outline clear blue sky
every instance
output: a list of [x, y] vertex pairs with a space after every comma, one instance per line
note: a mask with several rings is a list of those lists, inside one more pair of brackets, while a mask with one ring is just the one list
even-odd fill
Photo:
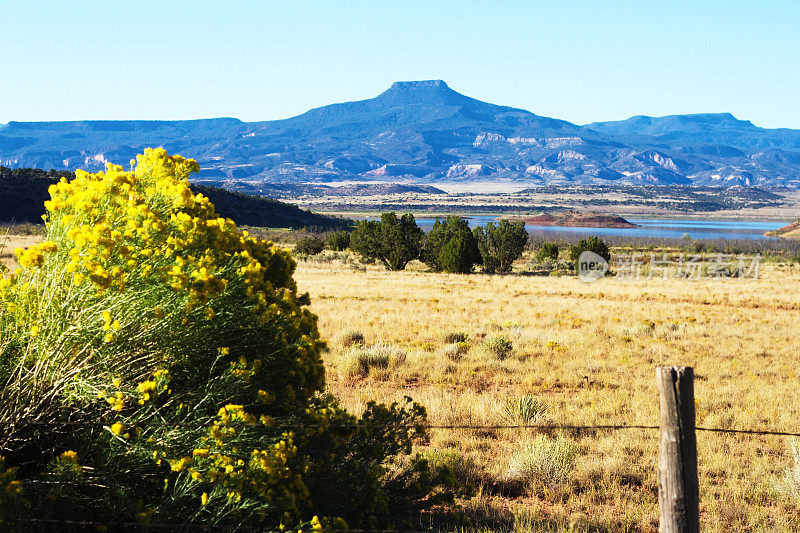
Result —
[[655, 115], [727, 111], [765, 127], [800, 127], [800, 1], [793, 1], [506, 1], [278, 1], [97, 2], [19, 1], [1, 1], [0, 62], [4, 75], [0, 88], [0, 120], [171, 119], [231, 116], [250, 121], [288, 117], [328, 103], [373, 97], [397, 80], [444, 79], [455, 90], [480, 99], [578, 123], [622, 119], [637, 114]]

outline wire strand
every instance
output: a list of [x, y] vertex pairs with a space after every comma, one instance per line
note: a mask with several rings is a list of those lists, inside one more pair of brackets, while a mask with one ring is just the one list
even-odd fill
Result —
[[[393, 427], [412, 429], [447, 430], [499, 430], [522, 429], [557, 430], [590, 431], [637, 430], [658, 430], [660, 426], [652, 425], [603, 424], [597, 425], [563, 424], [410, 424], [405, 424]], [[310, 429], [371, 429], [388, 427], [371, 424], [276, 424], [268, 427], [272, 429], [299, 430]], [[738, 429], [695, 427], [696, 431], [736, 434], [787, 436], [800, 437], [800, 432], [763, 429]], [[71, 421], [56, 422], [34, 421], [0, 421], [0, 426], [77, 426], [81, 427], [92, 426], [108, 426], [101, 422]], [[184, 423], [169, 424], [163, 423], [144, 424], [138, 423], [133, 426], [145, 426], [180, 427], [191, 426], [201, 429], [211, 425]], [[234, 425], [245, 426], [249, 425], [244, 423], [235, 424], [220, 424], [226, 426]]]

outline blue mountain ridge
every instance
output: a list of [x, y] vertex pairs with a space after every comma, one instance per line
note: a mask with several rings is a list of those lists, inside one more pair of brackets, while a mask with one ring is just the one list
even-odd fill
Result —
[[395, 82], [388, 90], [371, 99], [327, 105], [288, 119], [248, 123], [232, 118], [174, 121], [115, 121], [13, 122], [0, 126], [0, 163], [4, 166], [98, 170], [108, 161], [124, 165], [146, 146], [162, 146], [170, 152], [197, 159], [203, 169], [197, 180], [220, 185], [354, 181], [429, 183], [484, 181], [507, 181], [525, 184], [682, 184], [800, 188], [800, 130], [759, 128], [726, 112], [658, 117], [637, 116], [621, 121], [577, 125], [524, 110], [480, 101], [456, 92], [441, 80]]

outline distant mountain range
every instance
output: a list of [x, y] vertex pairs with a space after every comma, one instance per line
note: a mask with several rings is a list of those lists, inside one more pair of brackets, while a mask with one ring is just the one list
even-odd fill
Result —
[[203, 169], [196, 180], [240, 190], [269, 193], [278, 184], [320, 184], [349, 181], [419, 184], [501, 180], [530, 185], [592, 184], [671, 184], [800, 188], [800, 130], [761, 128], [726, 113], [656, 117], [638, 116], [618, 122], [598, 122], [582, 126], [519, 109], [481, 102], [452, 90], [442, 80], [398, 82], [373, 99], [324, 106], [285, 120], [246, 123], [233, 118], [181, 121], [123, 121], [13, 122], [0, 126], [0, 164], [11, 167], [33, 167], [62, 170], [102, 168], [106, 161], [125, 164], [146, 146], [158, 146], [197, 160]]

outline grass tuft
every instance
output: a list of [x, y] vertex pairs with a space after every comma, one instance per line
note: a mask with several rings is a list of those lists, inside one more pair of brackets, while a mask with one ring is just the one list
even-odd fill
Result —
[[380, 342], [368, 347], [361, 346], [352, 348], [343, 354], [342, 363], [340, 370], [341, 375], [348, 379], [355, 379], [369, 375], [371, 371], [378, 370], [384, 371], [405, 361], [407, 353], [387, 343]]
[[505, 476], [506, 481], [516, 482], [530, 488], [539, 484], [548, 487], [552, 487], [564, 484], [574, 469], [578, 452], [576, 444], [571, 440], [561, 436], [553, 438], [543, 435], [537, 435], [533, 440], [525, 444], [511, 459]]
[[357, 330], [349, 329], [344, 331], [337, 336], [337, 340], [338, 344], [345, 348], [357, 345], [363, 346], [365, 343], [365, 339], [363, 334]]
[[524, 424], [530, 424], [539, 420], [547, 413], [547, 406], [537, 398], [531, 395], [523, 395], [515, 399], [508, 400], [504, 407], [504, 414], [510, 421], [517, 422]]

